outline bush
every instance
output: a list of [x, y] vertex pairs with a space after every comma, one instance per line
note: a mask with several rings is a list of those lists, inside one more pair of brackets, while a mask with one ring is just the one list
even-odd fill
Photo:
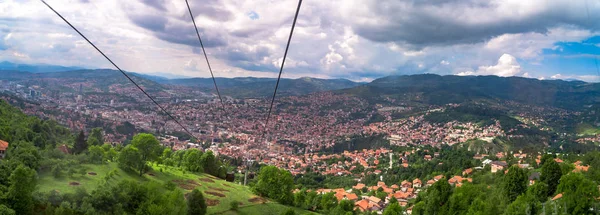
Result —
[[51, 170], [52, 174], [54, 178], [60, 178], [62, 175], [62, 165], [58, 164], [54, 166], [53, 166]]
[[188, 195], [187, 201], [188, 209], [188, 214], [191, 215], [202, 215], [206, 214], [207, 207], [203, 194], [199, 190], [195, 189]]
[[171, 181], [169, 181], [164, 184], [165, 189], [172, 191], [176, 189], [177, 187], [177, 185]]
[[294, 210], [290, 208], [289, 209], [285, 211], [282, 215], [295, 215], [296, 214]]
[[239, 202], [234, 200], [234, 202], [233, 200], [230, 204], [230, 209], [234, 211], [237, 211], [239, 207]]

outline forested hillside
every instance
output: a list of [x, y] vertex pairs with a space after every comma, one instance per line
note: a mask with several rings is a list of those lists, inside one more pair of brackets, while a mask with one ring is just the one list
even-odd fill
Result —
[[101, 129], [93, 129], [87, 135], [82, 131], [73, 133], [55, 122], [27, 116], [3, 100], [0, 100], [0, 141], [8, 145], [4, 158], [0, 159], [0, 214], [161, 214], [204, 214], [208, 213], [243, 214], [247, 213], [254, 214], [261, 210], [267, 214], [279, 214], [289, 210], [295, 213], [303, 214], [309, 212], [275, 203], [268, 199], [254, 195], [250, 189], [224, 180], [228, 165], [224, 164], [210, 151], [204, 152], [195, 149], [174, 151], [162, 146], [152, 134], [137, 134], [128, 146], [113, 146], [104, 143]]

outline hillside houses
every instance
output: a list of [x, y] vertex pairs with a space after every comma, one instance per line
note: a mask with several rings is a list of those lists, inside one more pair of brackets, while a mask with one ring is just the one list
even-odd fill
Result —
[[502, 161], [492, 161], [491, 164], [491, 172], [494, 173], [498, 172], [503, 170], [508, 166], [506, 162]]

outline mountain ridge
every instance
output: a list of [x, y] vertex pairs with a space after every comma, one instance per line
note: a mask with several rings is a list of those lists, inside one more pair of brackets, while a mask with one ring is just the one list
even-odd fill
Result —
[[335, 92], [362, 97], [373, 102], [384, 102], [386, 97], [405, 101], [416, 104], [429, 105], [441, 105], [451, 103], [460, 103], [479, 99], [508, 100], [536, 105], [546, 105], [569, 109], [580, 109], [586, 106], [600, 104], [600, 83], [591, 83], [580, 81], [548, 80], [542, 80], [519, 77], [475, 76], [457, 76], [453, 75], [443, 76], [431, 74], [421, 75], [391, 76], [376, 79], [367, 84], [353, 88], [340, 90]]

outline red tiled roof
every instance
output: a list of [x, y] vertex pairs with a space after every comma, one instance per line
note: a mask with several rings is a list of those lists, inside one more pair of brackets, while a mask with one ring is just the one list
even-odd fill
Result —
[[416, 183], [421, 184], [422, 184], [422, 181], [418, 178], [417, 178], [413, 180], [413, 184], [418, 184]]
[[354, 201], [358, 199], [358, 196], [354, 193], [349, 193], [351, 194], [347, 194], [346, 197], [349, 201], [350, 200]]
[[361, 183], [356, 184], [358, 185], [353, 186], [354, 189], [361, 189], [365, 187], [365, 184]]
[[369, 201], [365, 199], [362, 200], [357, 202], [356, 201], [355, 206], [356, 206], [360, 209], [359, 210], [363, 211], [367, 210], [369, 205]]
[[335, 196], [338, 201], [339, 201], [343, 200], [344, 196], [344, 193], [336, 193]]
[[3, 140], [0, 140], [0, 150], [2, 150], [6, 151], [9, 145], [9, 143]]

